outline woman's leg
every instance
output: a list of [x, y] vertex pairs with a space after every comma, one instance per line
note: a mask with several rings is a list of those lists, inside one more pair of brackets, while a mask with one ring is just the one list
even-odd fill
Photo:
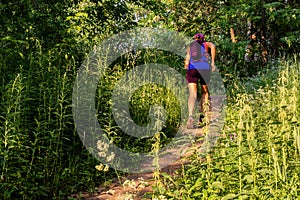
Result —
[[210, 101], [209, 101], [210, 99], [208, 87], [207, 85], [201, 85], [202, 94], [200, 102], [200, 113], [201, 113], [200, 115], [199, 122], [203, 122], [203, 121], [204, 116], [205, 118], [206, 116], [209, 121], [208, 114], [210, 110]]
[[194, 120], [193, 116], [194, 108], [196, 103], [197, 97], [197, 84], [195, 83], [188, 83], [189, 94], [188, 101], [188, 107], [189, 117], [187, 123], [187, 127], [188, 129], [192, 129], [194, 126]]
[[189, 116], [192, 116], [194, 111], [195, 106], [197, 98], [197, 84], [195, 83], [188, 83], [189, 96], [188, 99], [188, 108]]
[[209, 110], [209, 107], [207, 108], [204, 107], [207, 106], [209, 103], [209, 95], [208, 86], [206, 85], [201, 85], [202, 96], [200, 102], [200, 112], [204, 113], [204, 112]]

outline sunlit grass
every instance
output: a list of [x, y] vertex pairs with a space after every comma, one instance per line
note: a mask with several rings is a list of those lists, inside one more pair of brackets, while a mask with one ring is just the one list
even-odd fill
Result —
[[[218, 142], [210, 156], [212, 159], [206, 159], [206, 161], [194, 161], [194, 163], [185, 167], [178, 178], [171, 181], [167, 181], [165, 195], [170, 198], [177, 199], [289, 199], [295, 199], [299, 198], [299, 192], [300, 160], [299, 138], [300, 138], [299, 116], [300, 108], [299, 102], [300, 96], [299, 77], [300, 67], [299, 62], [293, 61], [281, 63], [281, 69], [278, 69], [278, 79], [271, 79], [271, 83], [257, 88], [255, 92], [249, 93], [243, 93], [247, 87], [252, 86], [248, 82], [244, 90], [240, 89], [236, 94], [229, 99], [223, 135]], [[259, 83], [259, 76], [257, 76], [255, 84]], [[267, 77], [263, 77], [264, 83]]]
[[[237, 197], [241, 199], [294, 199], [299, 196], [300, 156], [299, 103], [299, 62], [289, 61], [281, 64], [281, 69], [274, 68], [272, 73], [253, 78], [246, 83], [234, 82], [228, 88], [230, 92], [226, 114], [226, 122], [223, 133], [212, 153], [206, 157], [205, 163], [200, 155], [194, 154], [192, 164], [185, 167], [174, 178], [156, 171], [156, 186], [161, 188], [155, 190], [162, 195], [175, 199], [228, 199]], [[72, 193], [82, 190], [94, 191], [96, 186], [104, 182], [107, 185], [115, 174], [111, 169], [96, 171], [95, 166], [100, 166], [99, 162], [87, 151], [78, 137], [72, 117], [72, 89], [77, 70], [75, 61], [66, 54], [55, 57], [57, 48], [45, 53], [38, 43], [22, 66], [20, 66], [11, 74], [6, 74], [1, 78], [0, 139], [0, 159], [1, 175], [0, 179], [1, 199], [61, 199]], [[135, 91], [129, 101], [131, 115], [135, 122], [142, 126], [149, 123], [149, 108], [154, 105], [163, 105], [167, 114], [167, 122], [161, 131], [149, 138], [134, 138], [122, 132], [115, 123], [111, 109], [111, 96], [116, 82], [130, 69], [134, 66], [147, 63], [163, 63], [178, 70], [182, 65], [182, 60], [173, 57], [164, 52], [160, 56], [145, 52], [146, 56], [136, 60], [136, 63], [124, 62], [115, 65], [99, 83], [97, 104], [96, 108], [101, 126], [113, 143], [131, 152], [143, 152], [156, 151], [169, 142], [181, 123], [180, 108], [177, 100], [169, 89], [155, 84], [148, 84]], [[8, 69], [5, 59], [1, 58], [2, 70]], [[162, 115], [158, 109], [154, 114]]]

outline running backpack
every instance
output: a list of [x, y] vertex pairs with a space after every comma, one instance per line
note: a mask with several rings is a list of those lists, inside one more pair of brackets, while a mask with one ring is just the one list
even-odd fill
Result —
[[190, 55], [192, 59], [196, 61], [196, 60], [200, 60], [202, 55], [201, 51], [201, 47], [203, 44], [202, 45], [196, 41], [193, 41], [190, 45]]

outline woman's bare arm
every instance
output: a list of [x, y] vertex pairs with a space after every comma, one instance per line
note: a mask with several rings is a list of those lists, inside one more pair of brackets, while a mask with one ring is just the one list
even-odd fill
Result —
[[190, 51], [188, 47], [186, 57], [184, 63], [184, 69], [188, 69], [189, 62], [190, 58]]
[[210, 48], [211, 52], [211, 61], [212, 71], [216, 70], [215, 69], [215, 63], [216, 49], [215, 45], [211, 42], [206, 42], [208, 47]]

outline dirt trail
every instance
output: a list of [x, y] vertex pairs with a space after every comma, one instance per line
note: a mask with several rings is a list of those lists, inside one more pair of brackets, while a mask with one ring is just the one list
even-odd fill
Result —
[[[112, 184], [105, 188], [100, 186], [97, 193], [93, 194], [87, 193], [83, 193], [80, 195], [82, 199], [91, 200], [123, 200], [128, 199], [128, 200], [132, 199], [136, 200], [149, 199], [145, 195], [152, 192], [152, 187], [154, 183], [153, 172], [146, 172], [148, 173], [129, 174], [121, 180], [115, 180]], [[191, 154], [190, 147], [186, 147], [185, 151], [180, 159], [161, 169], [161, 171], [170, 175], [174, 175], [175, 171], [182, 168], [182, 166], [190, 163], [190, 160], [187, 159], [188, 155]], [[198, 136], [203, 136], [203, 129], [193, 129], [189, 131], [189, 132]], [[202, 142], [198, 142], [195, 144], [195, 148], [200, 147]], [[76, 194], [77, 198], [80, 197]]]
[[[151, 197], [147, 197], [147, 192], [149, 195], [152, 191], [152, 187], [154, 183], [153, 172], [146, 172], [148, 173], [128, 174], [120, 180], [116, 180], [111, 183], [108, 187], [104, 187], [100, 186], [97, 193], [93, 194], [89, 193], [81, 193], [80, 197], [77, 195], [72, 196], [79, 199], [94, 200], [127, 200], [135, 199], [133, 200], [151, 199]], [[175, 170], [181, 169], [183, 165], [189, 164], [191, 162], [187, 157], [192, 153], [191, 148], [192, 144], [185, 147], [181, 154], [181, 158], [167, 166], [161, 169], [160, 171], [168, 174], [172, 176], [177, 171]], [[221, 114], [219, 111], [223, 109], [220, 109], [223, 105], [224, 96], [218, 96], [213, 98], [212, 97], [213, 108], [217, 108], [214, 110], [214, 114], [211, 119], [217, 119]], [[204, 132], [203, 128], [188, 129], [184, 128], [181, 130], [184, 135], [191, 135], [196, 136], [192, 138], [204, 138]], [[198, 149], [203, 145], [203, 140], [199, 140], [195, 139], [196, 143], [192, 146]], [[164, 162], [162, 159], [160, 162]], [[172, 149], [175, 151], [177, 149]]]

